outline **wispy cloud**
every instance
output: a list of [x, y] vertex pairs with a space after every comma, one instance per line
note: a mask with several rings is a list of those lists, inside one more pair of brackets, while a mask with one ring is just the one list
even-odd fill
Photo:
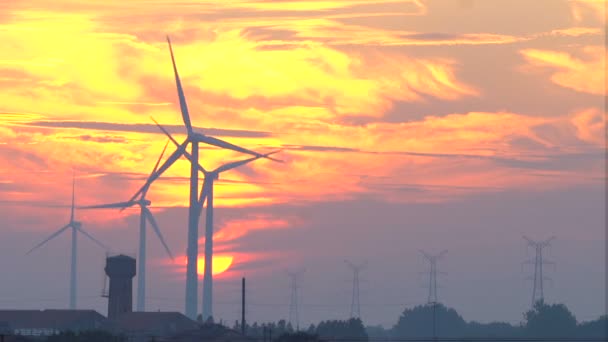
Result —
[[521, 53], [532, 66], [547, 68], [554, 71], [551, 77], [551, 81], [558, 85], [578, 91], [598, 95], [605, 95], [605, 79], [603, 74], [596, 71], [604, 69], [605, 63], [605, 57], [606, 51], [605, 47], [599, 46], [589, 46], [582, 48], [583, 58], [578, 58], [570, 54], [563, 52], [547, 50], [529, 49], [522, 50]]
[[[76, 128], [86, 130], [113, 131], [130, 132], [156, 134], [165, 134], [154, 124], [126, 124], [106, 122], [74, 121], [34, 121], [27, 123], [28, 126], [58, 128]], [[202, 133], [214, 136], [229, 137], [257, 138], [270, 137], [274, 134], [269, 132], [242, 130], [237, 130], [210, 128], [206, 128], [194, 127], [194, 129]], [[171, 134], [184, 134], [185, 127], [177, 125], [163, 125]]]

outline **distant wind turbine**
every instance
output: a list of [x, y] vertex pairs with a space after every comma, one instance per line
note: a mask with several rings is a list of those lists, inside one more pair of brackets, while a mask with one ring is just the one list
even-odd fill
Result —
[[76, 309], [77, 289], [77, 280], [76, 276], [77, 260], [77, 233], [80, 232], [101, 247], [107, 251], [108, 249], [104, 244], [100, 242], [82, 228], [81, 222], [75, 220], [74, 216], [75, 202], [75, 177], [73, 177], [72, 199], [70, 220], [68, 224], [61, 228], [46, 239], [34, 247], [25, 254], [28, 255], [32, 252], [37, 249], [69, 228], [72, 228], [71, 259], [70, 287], [69, 308], [73, 310]]
[[[205, 175], [204, 180], [198, 203], [199, 207], [198, 218], [200, 219], [205, 201], [207, 201], [205, 227], [205, 249], [203, 287], [202, 316], [204, 320], [213, 316], [213, 303], [212, 299], [213, 287], [212, 273], [213, 247], [213, 196], [214, 182], [219, 179], [219, 174], [249, 163], [263, 157], [268, 157], [273, 154], [280, 152], [280, 150], [276, 150], [265, 154], [238, 161], [227, 163], [209, 172], [199, 164], [198, 169]], [[173, 138], [167, 130], [155, 121], [157, 125], [168, 137], [175, 145], [179, 147], [179, 143]], [[189, 154], [186, 151], [184, 154], [193, 164], [194, 162]]]
[[241, 147], [217, 138], [200, 133], [194, 131], [191, 122], [186, 100], [176, 65], [171, 43], [169, 37], [167, 37], [173, 68], [182, 117], [187, 133], [187, 137], [183, 143], [172, 153], [156, 172], [151, 175], [146, 182], [130, 200], [134, 200], [139, 194], [155, 180], [159, 177], [176, 161], [183, 155], [184, 155], [189, 144], [191, 148], [190, 160], [191, 164], [190, 173], [190, 184], [187, 255], [187, 265], [185, 299], [185, 313], [188, 318], [195, 319], [197, 315], [197, 297], [198, 277], [197, 273], [198, 253], [198, 221], [199, 215], [198, 192], [198, 181], [199, 143], [202, 143], [251, 155], [258, 157], [263, 157], [272, 159], [254, 151]]
[[[173, 255], [168, 247], [156, 221], [148, 207], [152, 203], [145, 198], [151, 184], [148, 184], [141, 193], [139, 199], [130, 201], [81, 207], [84, 209], [125, 208], [136, 206], [140, 207], [139, 253], [138, 260], [138, 273], [137, 277], [138, 282], [137, 299], [137, 311], [141, 312], [145, 311], [146, 279], [146, 221], [149, 221], [168, 255], [173, 259]], [[155, 173], [166, 150], [169, 141], [167, 141], [155, 165], [151, 175]]]

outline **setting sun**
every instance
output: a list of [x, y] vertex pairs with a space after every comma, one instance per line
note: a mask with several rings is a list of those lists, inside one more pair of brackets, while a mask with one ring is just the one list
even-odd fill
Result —
[[[213, 257], [213, 276], [218, 275], [223, 273], [229, 269], [232, 264], [234, 257], [225, 255], [217, 255]], [[204, 257], [200, 257], [198, 260], [198, 271], [199, 277], [202, 277], [204, 273]]]

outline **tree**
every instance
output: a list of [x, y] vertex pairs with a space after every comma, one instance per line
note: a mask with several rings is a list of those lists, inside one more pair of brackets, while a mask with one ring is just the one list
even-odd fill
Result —
[[319, 323], [316, 329], [316, 333], [320, 338], [339, 339], [368, 340], [368, 336], [362, 322], [359, 318], [352, 318], [346, 321], [337, 320], [325, 321]]
[[393, 328], [393, 337], [408, 338], [418, 338], [422, 337], [427, 338], [434, 337], [435, 333], [437, 337], [462, 337], [466, 330], [466, 322], [454, 309], [446, 307], [439, 303], [431, 304], [417, 306], [411, 309], [406, 308], [400, 317], [397, 324]]
[[577, 332], [577, 337], [592, 338], [603, 338], [604, 340], [608, 340], [608, 316], [604, 315], [599, 318], [599, 319], [582, 323], [578, 325]]
[[522, 328], [519, 326], [514, 326], [508, 323], [498, 322], [484, 323], [480, 323], [472, 321], [467, 324], [466, 337], [473, 337], [480, 338], [478, 337], [497, 338], [512, 338], [521, 337], [522, 333]]
[[549, 337], [572, 337], [576, 335], [577, 322], [575, 317], [564, 304], [554, 304], [550, 305], [546, 304], [542, 300], [535, 303], [534, 307], [524, 314], [525, 322], [525, 334], [530, 337], [540, 337], [544, 338]]
[[317, 335], [309, 334], [305, 332], [296, 332], [292, 333], [285, 333], [281, 335], [275, 340], [273, 341], [278, 342], [315, 342], [320, 341], [318, 336]]
[[386, 329], [381, 325], [377, 325], [375, 326], [367, 326], [366, 328], [366, 332], [368, 336], [370, 339], [385, 340], [390, 338], [390, 329]]

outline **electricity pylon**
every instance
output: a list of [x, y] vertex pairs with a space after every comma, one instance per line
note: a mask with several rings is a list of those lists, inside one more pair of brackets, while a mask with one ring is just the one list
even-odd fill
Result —
[[350, 267], [353, 272], [353, 286], [351, 303], [351, 307], [350, 318], [361, 318], [360, 307], [360, 301], [359, 280], [359, 276], [360, 272], [366, 265], [366, 263], [356, 265], [349, 261], [345, 260], [346, 264]]
[[434, 255], [429, 254], [422, 250], [420, 251], [427, 261], [429, 261], [430, 266], [429, 273], [428, 293], [427, 304], [434, 304], [438, 303], [437, 290], [437, 261], [447, 253], [447, 249], [438, 254]]
[[543, 241], [535, 241], [525, 236], [522, 237], [528, 242], [528, 247], [534, 248], [535, 252], [535, 256], [534, 260], [528, 260], [523, 263], [526, 264], [534, 264], [534, 269], [532, 297], [532, 308], [539, 301], [544, 301], [544, 280], [551, 279], [543, 275], [543, 265], [554, 264], [554, 262], [550, 261], [544, 260], [543, 255], [543, 249], [550, 246], [551, 241], [556, 237], [551, 237]]
[[296, 331], [299, 331], [299, 323], [298, 300], [298, 291], [299, 287], [298, 280], [301, 275], [306, 270], [302, 270], [298, 271], [286, 271], [291, 280], [291, 294], [289, 312], [289, 322], [293, 327], [295, 322]]

